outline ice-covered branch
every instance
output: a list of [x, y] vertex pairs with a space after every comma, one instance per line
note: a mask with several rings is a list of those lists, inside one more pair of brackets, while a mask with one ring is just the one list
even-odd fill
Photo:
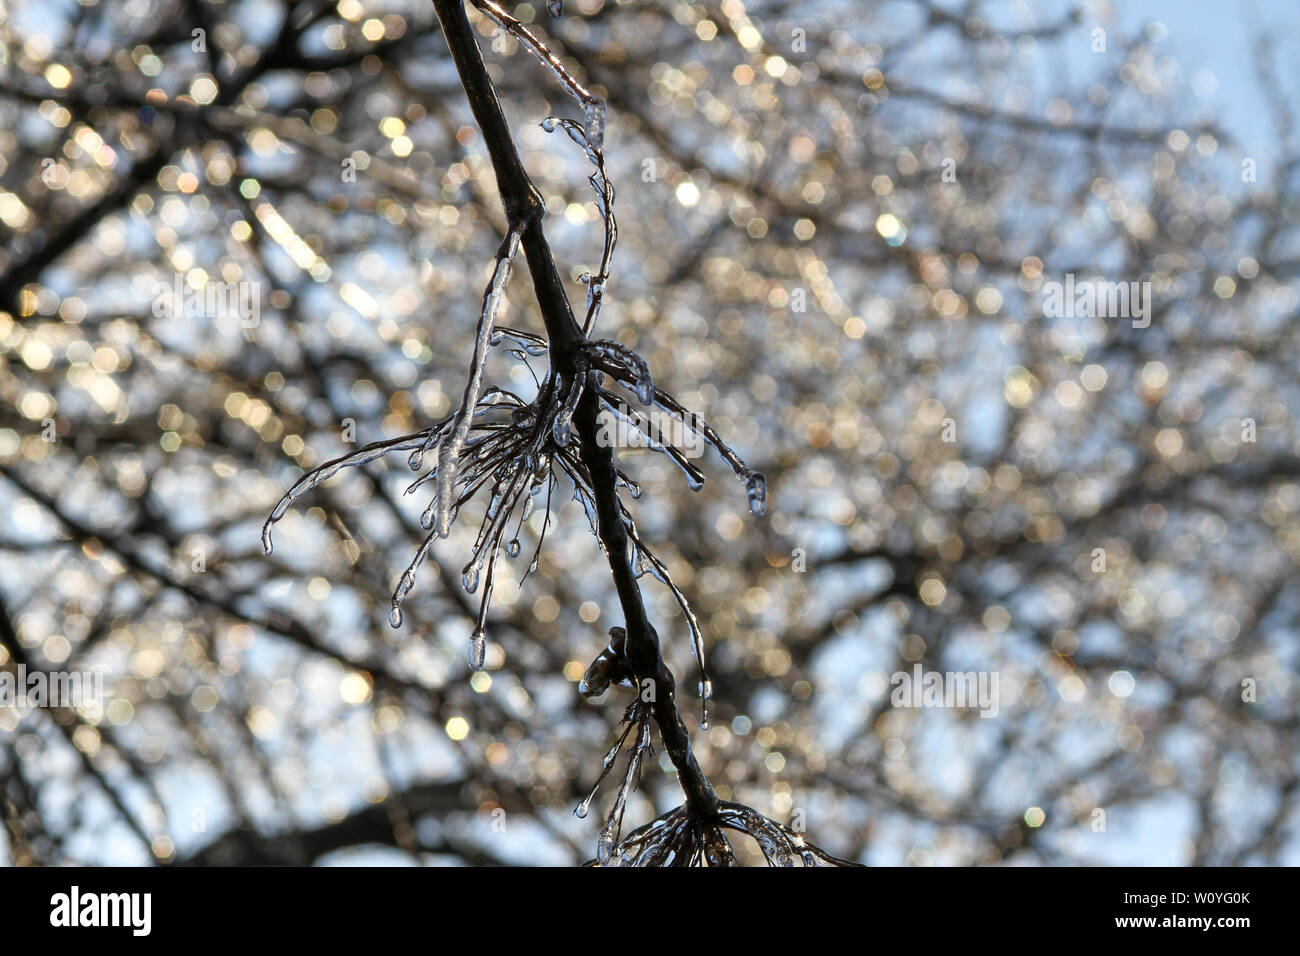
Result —
[[586, 137], [597, 150], [603, 146], [606, 106], [603, 100], [591, 94], [563, 65], [544, 43], [519, 20], [492, 0], [472, 0], [473, 5], [513, 36], [543, 64], [547, 67], [565, 89], [578, 100], [584, 110]]
[[[451, 417], [417, 433], [372, 444], [321, 466], [300, 479], [275, 507], [262, 533], [269, 554], [271, 529], [295, 500], [347, 467], [362, 465], [393, 451], [409, 451], [407, 467], [419, 473], [432, 452], [431, 468], [409, 483], [407, 495], [435, 482], [435, 495], [420, 517], [428, 532], [393, 589], [389, 619], [394, 628], [402, 625], [402, 605], [436, 539], [446, 537], [465, 503], [487, 488], [486, 508], [461, 583], [467, 592], [483, 591], [468, 656], [473, 669], [484, 666], [487, 624], [498, 561], [520, 555], [519, 533], [543, 486], [547, 489], [547, 510], [529, 571], [534, 568], [550, 518], [550, 495], [557, 468], [571, 483], [608, 561], [625, 621], [586, 673], [580, 689], [584, 696], [596, 696], [613, 683], [632, 683], [639, 695], [627, 711], [625, 729], [605, 757], [601, 781], [626, 750], [625, 773], [598, 840], [601, 864], [691, 862], [725, 865], [735, 860], [721, 827], [741, 829], [758, 839], [769, 859], [785, 852], [781, 828], [746, 808], [721, 803], [697, 762], [676, 702], [676, 682], [663, 657], [638, 581], [647, 571], [668, 588], [683, 612], [700, 672], [705, 726], [711, 685], [705, 667], [702, 630], [682, 591], [639, 535], [633, 517], [618, 496], [621, 486], [639, 497], [639, 486], [617, 468], [613, 443], [602, 439], [600, 417], [606, 410], [627, 420], [680, 466], [695, 489], [704, 477], [677, 447], [653, 442], [653, 427], [629, 403], [600, 385], [604, 373], [632, 391], [642, 405], [661, 408], [706, 438], [747, 483], [753, 513], [762, 514], [765, 484], [708, 424], [653, 384], [649, 363], [621, 342], [587, 338], [599, 311], [617, 235], [612, 209], [615, 193], [606, 176], [602, 148], [604, 105], [576, 81], [533, 33], [491, 0], [472, 0], [542, 61], [586, 108], [586, 123], [549, 119], [546, 128], [562, 127], [584, 150], [595, 168], [590, 178], [605, 227], [604, 249], [597, 276], [586, 276], [588, 303], [584, 325], [577, 324], [543, 232], [544, 203], [524, 170], [461, 0], [432, 0], [491, 161], [509, 224], [481, 305], [463, 399]], [[651, 752], [652, 725], [656, 726], [685, 794], [685, 806], [619, 843], [626, 800]], [[483, 386], [489, 349], [508, 340], [517, 359], [546, 355], [551, 367], [532, 403], [502, 388]], [[546, 330], [546, 336], [495, 326], [512, 262], [522, 248]], [[520, 514], [513, 539], [504, 540], [515, 514]], [[578, 809], [585, 816], [590, 797]]]
[[470, 364], [468, 380], [461, 404], [454, 417], [452, 429], [447, 443], [446, 464], [439, 472], [435, 527], [439, 536], [445, 537], [449, 534], [453, 483], [456, 476], [456, 460], [469, 428], [470, 420], [482, 386], [482, 380], [489, 342], [492, 336], [495, 317], [501, 302], [513, 259], [518, 250], [522, 233], [517, 227], [511, 229], [498, 252], [493, 274], [484, 295], [484, 300], [475, 338], [475, 348]]

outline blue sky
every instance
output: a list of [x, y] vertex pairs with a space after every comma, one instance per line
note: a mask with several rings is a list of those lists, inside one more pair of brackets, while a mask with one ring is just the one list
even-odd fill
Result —
[[1116, 0], [1108, 5], [1125, 31], [1138, 29], [1147, 22], [1158, 21], [1169, 31], [1162, 45], [1190, 81], [1200, 72], [1215, 79], [1204, 91], [1204, 101], [1225, 128], [1240, 140], [1242, 154], [1266, 158], [1274, 155], [1277, 146], [1264, 99], [1255, 74], [1255, 41], [1263, 34], [1275, 39], [1274, 68], [1279, 80], [1290, 90], [1300, 93], [1300, 37], [1296, 28], [1300, 23], [1300, 2], [1296, 0]]

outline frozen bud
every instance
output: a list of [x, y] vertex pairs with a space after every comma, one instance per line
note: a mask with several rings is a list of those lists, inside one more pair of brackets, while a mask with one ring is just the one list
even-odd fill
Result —
[[623, 655], [625, 639], [625, 633], [622, 628], [615, 627], [610, 629], [611, 639], [610, 644], [601, 652], [588, 668], [579, 685], [579, 693], [585, 698], [597, 697], [604, 693], [612, 683], [627, 679], [629, 675]]

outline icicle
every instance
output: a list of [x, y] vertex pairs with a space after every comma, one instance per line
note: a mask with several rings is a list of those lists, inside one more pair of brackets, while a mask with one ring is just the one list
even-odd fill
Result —
[[606, 119], [606, 103], [602, 100], [597, 98], [589, 101], [585, 104], [585, 131], [588, 140], [595, 149], [599, 150], [603, 148]]
[[270, 556], [273, 552], [273, 544], [269, 522], [268, 524], [264, 524], [261, 535], [261, 544], [264, 554]]
[[521, 517], [523, 521], [527, 521], [531, 516], [536, 506], [536, 497], [538, 492], [543, 485], [543, 483], [534, 482], [530, 487], [522, 508]]
[[400, 627], [402, 620], [401, 604], [414, 585], [417, 571], [422, 564], [432, 545], [435, 536], [431, 534], [425, 538], [416, 552], [407, 568], [402, 573], [391, 597], [390, 624], [395, 628]]
[[752, 514], [756, 517], [760, 517], [764, 514], [766, 506], [766, 480], [762, 474], [755, 472], [750, 472], [745, 480], [749, 506]]
[[461, 574], [462, 586], [469, 593], [474, 593], [477, 589], [479, 581], [480, 571], [480, 567], [477, 562], [473, 561], [466, 565]]
[[553, 18], [559, 18], [563, 12], [563, 0], [547, 0], [547, 10], [549, 15]]
[[476, 629], [470, 638], [469, 657], [470, 668], [476, 672], [484, 669], [486, 649], [486, 639], [484, 631]]
[[[670, 458], [682, 472], [691, 491], [698, 492], [704, 487], [704, 475], [699, 469], [687, 462], [679, 455], [669, 454]], [[672, 446], [664, 446], [666, 450]]]
[[487, 569], [483, 585], [483, 592], [475, 630], [471, 643], [470, 663], [475, 670], [481, 670], [485, 645], [486, 624], [494, 587], [494, 572], [497, 550], [493, 548], [487, 564]]
[[[599, 539], [598, 526], [599, 528], [598, 511], [594, 499], [588, 489], [575, 490], [574, 499], [578, 501], [583, 508], [593, 534]], [[604, 544], [600, 542], [603, 550]]]
[[552, 433], [555, 443], [562, 448], [567, 446], [572, 437], [572, 419], [581, 398], [587, 375], [585, 369], [580, 368], [564, 398], [563, 402], [552, 423]]
[[436, 493], [434, 497], [421, 514], [419, 521], [422, 527], [426, 530], [432, 530], [438, 503]]
[[603, 866], [610, 865], [614, 857], [616, 839], [615, 830], [611, 821], [603, 827], [598, 840], [597, 856], [599, 863]]
[[459, 453], [470, 428], [471, 420], [481, 387], [487, 349], [497, 311], [501, 301], [513, 258], [519, 248], [521, 235], [520, 231], [511, 231], [499, 250], [497, 261], [490, 284], [485, 292], [484, 301], [477, 332], [475, 350], [471, 362], [466, 390], [449, 436], [445, 463], [439, 468], [435, 526], [440, 537], [447, 537], [450, 528], [453, 490]]
[[506, 525], [529, 476], [526, 470], [516, 461], [505, 466], [504, 473], [495, 483], [491, 501], [475, 542], [472, 559], [462, 571], [462, 585], [472, 594], [479, 584], [479, 574], [485, 562], [489, 564], [489, 584], [484, 594], [485, 601], [490, 600], [490, 584], [491, 568]]

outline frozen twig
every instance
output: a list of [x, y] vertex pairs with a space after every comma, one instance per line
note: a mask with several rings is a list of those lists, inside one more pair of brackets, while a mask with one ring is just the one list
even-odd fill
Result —
[[522, 232], [513, 227], [499, 249], [493, 274], [484, 295], [484, 300], [477, 330], [475, 350], [471, 360], [467, 385], [447, 443], [446, 464], [439, 472], [435, 527], [439, 536], [446, 537], [450, 529], [453, 484], [456, 474], [456, 460], [469, 428], [472, 412], [478, 400], [489, 343], [496, 314], [499, 308], [512, 261], [519, 247]]
[[[436, 480], [435, 496], [420, 518], [428, 533], [393, 590], [389, 619], [394, 628], [402, 624], [402, 604], [435, 540], [446, 536], [465, 502], [487, 487], [489, 500], [461, 584], [467, 592], [483, 591], [468, 656], [472, 669], [484, 667], [487, 623], [498, 559], [520, 554], [519, 532], [543, 486], [547, 489], [547, 513], [527, 575], [534, 568], [550, 518], [550, 496], [557, 468], [569, 478], [609, 564], [627, 626], [611, 628], [609, 644], [588, 669], [580, 688], [584, 696], [597, 696], [613, 683], [635, 684], [640, 693], [625, 715], [626, 726], [604, 761], [597, 788], [626, 749], [624, 776], [600, 835], [597, 859], [603, 864], [662, 865], [729, 865], [736, 860], [722, 829], [728, 827], [754, 835], [770, 862], [784, 861], [802, 845], [787, 830], [743, 806], [721, 803], [695, 757], [676, 702], [676, 681], [663, 656], [637, 581], [647, 570], [668, 588], [684, 613], [701, 675], [701, 697], [706, 701], [711, 692], [699, 623], [667, 569], [641, 539], [632, 516], [618, 497], [622, 486], [637, 498], [640, 486], [617, 469], [612, 442], [602, 441], [599, 418], [607, 410], [629, 421], [681, 468], [696, 489], [705, 476], [673, 445], [654, 443], [652, 426], [630, 404], [600, 385], [602, 372], [632, 391], [642, 405], [661, 408], [706, 438], [746, 482], [754, 514], [762, 514], [765, 484], [708, 424], [653, 384], [649, 366], [641, 356], [618, 341], [588, 339], [599, 309], [617, 234], [601, 148], [605, 109], [519, 21], [489, 0], [472, 2], [525, 44], [586, 107], [586, 123], [548, 119], [548, 130], [559, 124], [584, 149], [596, 170], [590, 177], [605, 224], [605, 246], [598, 275], [588, 277], [588, 309], [582, 328], [577, 324], [542, 230], [544, 203], [524, 170], [461, 0], [433, 0], [445, 37], [491, 158], [509, 224], [480, 311], [464, 397], [452, 416], [421, 432], [371, 445], [323, 465], [298, 481], [275, 507], [263, 530], [263, 544], [269, 554], [271, 528], [295, 500], [344, 468], [364, 464], [393, 451], [409, 451], [407, 466], [418, 473], [432, 451], [432, 467], [409, 484], [408, 495]], [[628, 796], [652, 750], [651, 725], [656, 726], [685, 796], [684, 805], [619, 841]], [[546, 355], [551, 369], [532, 402], [482, 382], [489, 349], [509, 338], [518, 359]], [[522, 248], [546, 330], [545, 337], [495, 325], [513, 259]], [[818, 851], [800, 852], [804, 860], [833, 859]], [[518, 511], [515, 537], [505, 542], [506, 531]], [[592, 795], [577, 810], [585, 816]]]
[[473, 5], [513, 36], [545, 66], [549, 69], [564, 88], [579, 101], [584, 110], [585, 127], [587, 138], [595, 148], [600, 149], [603, 145], [606, 109], [604, 101], [589, 92], [563, 65], [544, 43], [519, 20], [492, 0], [472, 0]]

